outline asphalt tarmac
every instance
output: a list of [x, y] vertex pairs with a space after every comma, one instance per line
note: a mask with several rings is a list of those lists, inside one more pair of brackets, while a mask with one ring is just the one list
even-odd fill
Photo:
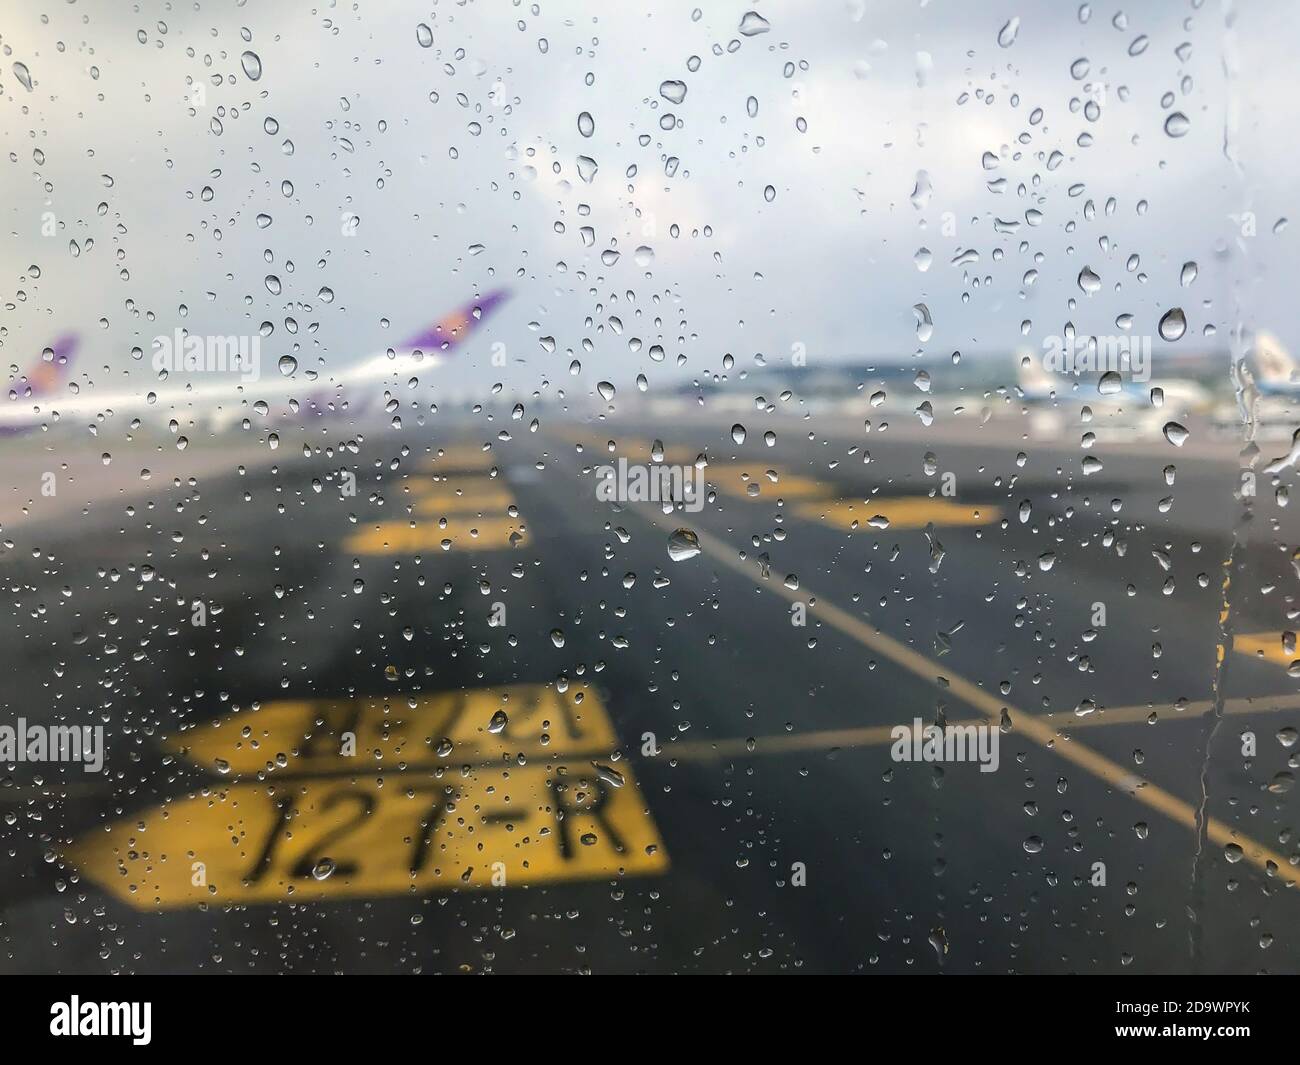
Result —
[[[1236, 446], [1028, 441], [1015, 427], [866, 431], [856, 419], [750, 418], [742, 442], [719, 417], [662, 419], [543, 415], [535, 433], [507, 412], [365, 439], [287, 433], [278, 451], [209, 449], [130, 485], [7, 521], [0, 556], [9, 621], [0, 632], [8, 674], [0, 722], [103, 726], [103, 769], [15, 760], [0, 779], [0, 967], [9, 972], [1293, 972], [1300, 963], [1293, 765], [1300, 706], [1293, 662], [1297, 522], [1261, 456], [1246, 494]], [[599, 466], [702, 468], [700, 495], [670, 503], [601, 497]], [[973, 738], [973, 758], [925, 758], [925, 728], [938, 722]]]

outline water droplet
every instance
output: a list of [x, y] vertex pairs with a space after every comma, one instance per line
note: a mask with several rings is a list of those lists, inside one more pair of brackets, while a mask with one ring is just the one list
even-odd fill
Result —
[[507, 715], [504, 710], [498, 709], [493, 714], [487, 726], [487, 731], [492, 734], [500, 734], [507, 727], [509, 720]]
[[1168, 441], [1175, 446], [1181, 447], [1190, 435], [1189, 431], [1179, 423], [1172, 421], [1165, 424], [1163, 428], [1163, 434]]
[[286, 376], [291, 376], [297, 369], [297, 361], [295, 357], [289, 354], [285, 354], [280, 357], [278, 361], [278, 368], [282, 375]]
[[1090, 267], [1086, 266], [1078, 274], [1077, 281], [1078, 287], [1084, 292], [1089, 295], [1093, 295], [1101, 289], [1101, 279]]
[[582, 136], [588, 138], [593, 135], [595, 126], [593, 117], [589, 112], [584, 111], [579, 114], [577, 122], [579, 131]]
[[1162, 317], [1158, 325], [1158, 330], [1161, 338], [1169, 342], [1174, 342], [1180, 339], [1185, 333], [1187, 326], [1186, 318], [1182, 309], [1175, 307], [1166, 312]]
[[731, 427], [731, 437], [737, 445], [741, 445], [745, 442], [746, 436], [746, 430], [743, 424], [737, 423]]
[[333, 859], [326, 857], [322, 857], [313, 866], [311, 872], [312, 878], [318, 881], [322, 881], [326, 879], [334, 873], [336, 869], [336, 863]]
[[1198, 272], [1197, 262], [1189, 261], [1183, 264], [1180, 275], [1180, 282], [1183, 287], [1189, 287], [1196, 279]]
[[251, 82], [259, 80], [262, 75], [262, 63], [259, 56], [254, 51], [244, 51], [241, 56], [241, 64], [245, 74]]
[[770, 31], [770, 23], [762, 16], [755, 11], [750, 10], [743, 15], [738, 28], [742, 36], [751, 37]]
[[1122, 387], [1122, 382], [1119, 372], [1111, 370], [1104, 373], [1099, 380], [1098, 385], [1098, 392], [1103, 395], [1112, 395], [1121, 391]]
[[1020, 27], [1020, 18], [1016, 16], [1008, 20], [998, 33], [997, 42], [1002, 48], [1007, 48], [1014, 44]]
[[679, 105], [683, 102], [687, 92], [687, 86], [683, 81], [670, 79], [662, 82], [659, 88], [660, 95], [675, 105]]
[[430, 48], [433, 43], [433, 35], [431, 27], [424, 23], [419, 23], [416, 28], [417, 40], [420, 46], [426, 48]]
[[1189, 130], [1190, 124], [1189, 120], [1184, 113], [1175, 111], [1168, 116], [1164, 124], [1164, 129], [1167, 135], [1173, 138], [1183, 137]]
[[701, 548], [697, 534], [692, 530], [685, 528], [679, 528], [672, 533], [668, 540], [667, 549], [670, 559], [675, 562], [685, 561], [699, 555]]
[[919, 170], [916, 175], [913, 192], [909, 196], [914, 207], [919, 210], [924, 209], [928, 204], [933, 191], [932, 183], [928, 172], [924, 170]]
[[912, 308], [917, 321], [916, 333], [919, 341], [924, 342], [929, 340], [933, 332], [933, 324], [930, 311], [925, 303], [918, 303]]
[[14, 75], [28, 92], [33, 92], [33, 86], [30, 73], [26, 65], [21, 62], [14, 62], [12, 68]]

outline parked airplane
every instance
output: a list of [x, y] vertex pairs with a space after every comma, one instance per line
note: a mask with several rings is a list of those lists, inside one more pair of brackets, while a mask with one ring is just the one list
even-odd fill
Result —
[[433, 368], [481, 327], [489, 315], [508, 298], [508, 291], [498, 290], [467, 303], [395, 347], [369, 355], [321, 380], [295, 366], [264, 365], [259, 337], [200, 337], [177, 329], [173, 335], [156, 338], [149, 359], [158, 376], [159, 386], [132, 391], [108, 391], [71, 377], [80, 340], [74, 333], [62, 336], [49, 346], [28, 370], [11, 382], [7, 402], [0, 405], [0, 435], [11, 435], [49, 428], [53, 423], [122, 416], [195, 422], [215, 431], [243, 419], [292, 419], [305, 423], [314, 417], [344, 417], [354, 422], [381, 402], [392, 408], [399, 386]]

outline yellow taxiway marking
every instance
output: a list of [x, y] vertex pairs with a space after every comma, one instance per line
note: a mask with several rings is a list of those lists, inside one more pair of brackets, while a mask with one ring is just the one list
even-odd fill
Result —
[[466, 551], [508, 550], [528, 543], [527, 527], [521, 520], [502, 517], [469, 518], [449, 517], [444, 527], [441, 522], [427, 521], [413, 525], [405, 521], [387, 521], [352, 534], [345, 542], [345, 549], [368, 555], [412, 554], [437, 549]]
[[[984, 525], [997, 521], [1001, 513], [999, 507], [966, 505], [944, 498], [916, 495], [854, 499], [841, 497], [842, 487], [802, 473], [794, 473], [785, 468], [745, 459], [733, 459], [705, 465], [703, 476], [723, 493], [740, 498], [769, 502], [779, 499], [792, 502], [792, 513], [799, 517], [854, 531], [880, 531], [898, 529]], [[622, 457], [643, 462], [650, 459], [651, 443], [636, 439], [617, 441], [614, 451], [609, 450], [608, 443], [586, 433], [566, 433], [565, 438], [584, 444], [585, 450], [607, 458]], [[684, 448], [667, 449], [664, 458], [668, 463], [691, 464], [701, 455]]]
[[977, 507], [955, 503], [949, 500], [924, 496], [901, 497], [869, 497], [864, 500], [841, 499], [800, 503], [793, 509], [797, 515], [811, 520], [824, 521], [841, 528], [863, 531], [922, 528], [931, 524], [937, 527], [986, 524], [998, 519], [999, 508], [989, 506]]
[[503, 514], [515, 501], [511, 492], [504, 488], [489, 488], [480, 490], [443, 492], [437, 491], [419, 491], [414, 502], [414, 512], [422, 516], [443, 517], [455, 515], [474, 514], [479, 515], [494, 511]]
[[1296, 650], [1295, 637], [1293, 633], [1284, 635], [1281, 631], [1241, 634], [1234, 637], [1233, 648], [1237, 652], [1267, 661], [1288, 668], [1300, 660], [1300, 654]]
[[[666, 750], [668, 757], [690, 761], [707, 761], [727, 757], [773, 755], [810, 751], [886, 746], [893, 742], [892, 726], [865, 726], [855, 728], [815, 730], [746, 738], [728, 738], [674, 741]], [[1045, 717], [1064, 738], [1075, 729], [1151, 722], [1155, 725], [1204, 717], [1213, 710], [1211, 699], [1185, 703], [1182, 707], [1139, 705], [1101, 709], [1084, 716], [1059, 714]], [[1300, 694], [1291, 694], [1225, 700], [1224, 712], [1231, 715], [1262, 714], [1300, 709]], [[967, 719], [947, 723], [958, 728], [984, 724], [983, 719]]]
[[693, 465], [700, 456], [702, 452], [679, 446], [667, 447], [656, 453], [653, 442], [645, 440], [614, 440], [615, 447], [611, 452], [606, 441], [591, 445], [589, 451], [584, 452], [594, 461], [598, 456], [603, 456], [606, 462], [622, 457], [631, 462], [651, 463], [656, 462], [679, 465]]
[[[1059, 734], [1056, 727], [1037, 715], [1027, 713], [995, 697], [976, 684], [929, 660], [923, 655], [805, 587], [794, 591], [778, 581], [759, 584], [793, 603], [816, 599], [815, 612], [830, 626], [927, 681], [943, 676], [947, 683], [947, 690], [999, 725], [1004, 711], [1011, 716], [1013, 733], [1051, 751], [1114, 788], [1192, 831], [1197, 831], [1197, 810], [1190, 804], [1068, 736]], [[1206, 819], [1207, 838], [1218, 846], [1239, 845], [1245, 858], [1272, 876], [1277, 876], [1292, 884], [1300, 883], [1300, 868], [1286, 857], [1213, 817]], [[755, 578], [754, 563], [741, 558], [736, 548], [697, 528], [696, 533], [701, 549], [721, 564], [751, 579]], [[664, 522], [647, 508], [628, 508], [661, 530]]]
[[814, 478], [789, 473], [781, 469], [767, 466], [732, 462], [720, 467], [712, 465], [706, 467], [706, 475], [717, 484], [719, 490], [730, 495], [759, 500], [823, 498], [833, 495], [835, 488]]
[[552, 428], [552, 433], [568, 443], [583, 446], [582, 458], [600, 465], [622, 457], [630, 461], [648, 462], [657, 461], [679, 465], [693, 465], [704, 453], [704, 449], [694, 449], [685, 445], [673, 445], [664, 447], [661, 459], [655, 460], [653, 456], [655, 452], [653, 441], [634, 437], [599, 436], [594, 429], [585, 430], [568, 426]]
[[486, 471], [497, 465], [497, 458], [494, 452], [470, 445], [454, 445], [430, 456], [423, 461], [424, 468], [440, 472], [457, 470]]
[[[164, 745], [194, 762], [224, 774], [313, 772], [345, 765], [358, 772], [447, 764], [481, 763], [523, 756], [544, 758], [553, 750], [569, 755], [610, 753], [618, 742], [600, 697], [594, 690], [572, 687], [562, 694], [552, 685], [525, 684], [418, 695], [277, 701], [169, 736]], [[497, 732], [488, 729], [498, 711], [505, 716]]]
[[560, 761], [420, 775], [412, 780], [368, 776], [218, 785], [86, 835], [66, 856], [113, 896], [142, 909], [394, 895], [660, 873], [669, 865], [656, 828], [626, 765], [618, 763], [619, 787], [610, 783], [612, 769], [583, 761]]
[[86, 833], [64, 857], [113, 896], [141, 909], [385, 896], [651, 874], [668, 870], [669, 858], [627, 761], [613, 758], [618, 739], [600, 698], [593, 690], [535, 684], [397, 698], [278, 701], [172, 737], [168, 746], [203, 766], [237, 776]]

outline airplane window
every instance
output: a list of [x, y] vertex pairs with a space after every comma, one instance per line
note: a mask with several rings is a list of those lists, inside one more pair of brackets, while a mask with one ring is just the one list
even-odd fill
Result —
[[311, 973], [1240, 974], [1300, 968], [1300, 843], [1294, 783], [1300, 722], [1300, 528], [1291, 501], [1300, 446], [1296, 111], [1287, 101], [1300, 12], [1286, 1], [1142, 3], [587, 3], [277, 4], [78, 1], [13, 5], [0, 27], [4, 157], [0, 548], [8, 683], [0, 707], [0, 969], [25, 975]]

